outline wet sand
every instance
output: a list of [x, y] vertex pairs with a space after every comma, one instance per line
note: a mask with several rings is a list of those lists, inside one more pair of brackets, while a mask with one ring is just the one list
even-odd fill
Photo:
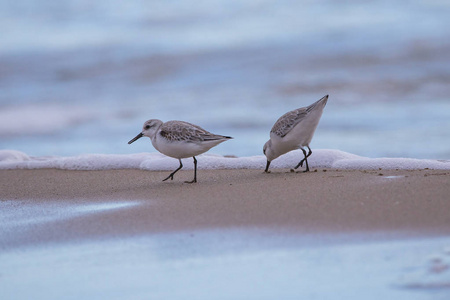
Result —
[[[303, 234], [381, 232], [388, 234], [394, 232], [409, 235], [444, 235], [450, 233], [450, 172], [443, 170], [382, 170], [372, 171], [319, 169], [309, 173], [292, 173], [287, 170], [276, 169], [269, 174], [265, 174], [260, 170], [199, 170], [197, 184], [186, 184], [183, 180], [191, 180], [192, 170], [180, 171], [173, 181], [162, 182], [169, 172], [155, 172], [135, 170], [73, 171], [50, 169], [32, 170], [0, 170], [0, 206], [7, 205], [10, 213], [20, 212], [23, 219], [35, 225], [12, 227], [1, 234], [2, 248], [9, 248], [53, 242], [105, 238], [116, 238], [147, 234], [195, 230], [234, 229], [263, 229], [289, 231]], [[32, 210], [28, 213], [24, 209], [30, 205], [41, 210]], [[47, 216], [48, 220], [43, 222], [38, 221]]]
[[284, 299], [305, 298], [334, 299], [336, 294], [349, 299], [448, 299], [450, 283], [450, 200], [450, 170], [407, 170], [349, 171], [322, 169], [306, 174], [274, 169], [270, 175], [258, 170], [199, 170], [197, 184], [182, 183], [193, 178], [192, 170], [181, 171], [172, 182], [161, 182], [169, 173], [134, 170], [72, 171], [51, 169], [19, 170], [0, 170], [0, 283], [3, 299], [137, 299]]

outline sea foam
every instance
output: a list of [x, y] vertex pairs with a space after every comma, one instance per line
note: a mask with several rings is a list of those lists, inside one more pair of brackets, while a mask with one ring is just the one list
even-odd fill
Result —
[[[171, 170], [179, 166], [176, 159], [165, 156], [159, 153], [115, 154], [84, 154], [76, 156], [63, 157], [55, 156], [43, 157], [45, 156], [36, 157], [30, 156], [22, 152], [14, 150], [0, 150], [0, 169], [29, 169], [52, 168], [68, 170], [98, 170], [121, 169], [164, 170]], [[450, 170], [450, 160], [415, 159], [409, 158], [367, 158], [338, 150], [326, 149], [319, 149], [314, 151], [308, 160], [311, 168], [362, 169], [445, 169]], [[208, 153], [198, 156], [199, 169], [264, 169], [267, 159], [262, 155], [243, 157], [227, 157]], [[273, 161], [271, 168], [293, 168], [303, 156], [302, 151], [292, 151]], [[192, 169], [193, 165], [191, 157], [183, 160], [184, 169]]]

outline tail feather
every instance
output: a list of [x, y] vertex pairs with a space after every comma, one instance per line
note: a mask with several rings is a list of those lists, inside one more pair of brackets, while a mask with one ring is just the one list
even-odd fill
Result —
[[328, 98], [329, 95], [326, 95], [320, 99], [306, 108], [306, 111], [309, 112], [315, 109], [319, 104], [325, 106], [327, 102]]
[[203, 139], [206, 141], [212, 141], [225, 139], [229, 140], [227, 139], [233, 139], [233, 137], [228, 136], [224, 136], [218, 135], [217, 136], [207, 137]]

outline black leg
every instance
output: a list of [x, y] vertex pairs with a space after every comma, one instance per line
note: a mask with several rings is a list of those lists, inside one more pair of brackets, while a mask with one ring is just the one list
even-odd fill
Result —
[[309, 151], [307, 155], [307, 159], [312, 153], [312, 151], [308, 145], [307, 147]]
[[306, 154], [304, 161], [305, 159], [306, 169], [304, 172], [309, 172], [309, 167], [307, 159], [312, 153], [312, 151], [308, 145], [307, 147], [309, 151], [307, 155]]
[[197, 181], [197, 161], [195, 157], [195, 156], [193, 157], [194, 161], [194, 179], [191, 181], [185, 181], [185, 183], [196, 183]]
[[301, 166], [303, 166], [303, 162], [305, 162], [306, 166], [306, 170], [303, 172], [307, 172], [309, 171], [309, 167], [307, 159], [312, 153], [312, 151], [309, 146], [307, 146], [308, 150], [309, 150], [307, 154], [306, 152], [307, 151], [302, 148], [300, 148], [302, 151], [304, 155], [304, 158], [298, 163], [294, 169], [296, 169], [300, 167]]
[[304, 155], [304, 158], [293, 168], [295, 169], [300, 168], [298, 167], [303, 166], [303, 162], [307, 159], [307, 155], [306, 150], [305, 150], [302, 148], [300, 148], [302, 151]]
[[179, 159], [180, 165], [179, 167], [166, 178], [162, 181], [164, 181], [168, 180], [170, 178], [172, 181], [173, 179], [173, 177], [176, 172], [180, 170], [183, 166], [181, 160], [182, 159]]

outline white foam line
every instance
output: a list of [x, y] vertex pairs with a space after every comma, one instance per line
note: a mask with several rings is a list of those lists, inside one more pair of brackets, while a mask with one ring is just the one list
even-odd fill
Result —
[[[22, 152], [13, 150], [0, 150], [0, 169], [31, 169], [52, 168], [68, 170], [99, 170], [122, 169], [163, 170], [172, 170], [179, 166], [177, 159], [171, 158], [158, 153], [143, 153], [123, 155], [117, 154], [86, 154], [69, 157], [32, 157]], [[313, 150], [313, 155], [309, 159], [310, 166], [314, 168], [331, 168], [352, 170], [353, 169], [400, 169], [404, 170], [419, 169], [431, 169], [450, 170], [450, 160], [417, 159], [409, 158], [367, 158], [338, 150], [326, 149]], [[264, 169], [267, 160], [264, 155], [244, 157], [227, 157], [207, 153], [197, 157], [199, 169]], [[304, 155], [299, 151], [292, 151], [274, 160], [271, 166], [275, 168], [293, 168]], [[193, 169], [193, 160], [189, 158], [183, 160], [184, 169]]]

